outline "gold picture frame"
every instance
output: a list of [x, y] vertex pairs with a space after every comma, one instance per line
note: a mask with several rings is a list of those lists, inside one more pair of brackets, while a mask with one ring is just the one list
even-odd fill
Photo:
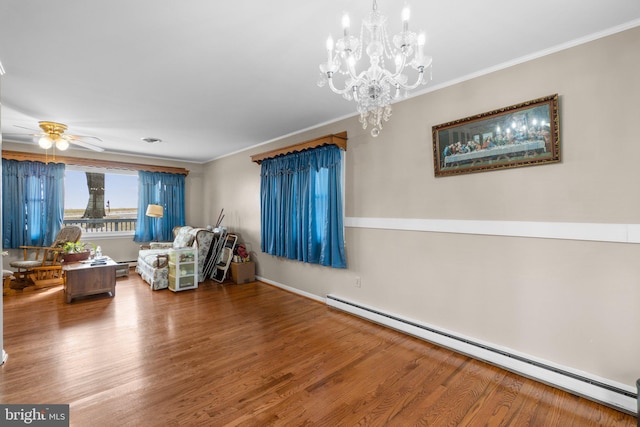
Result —
[[434, 171], [436, 177], [447, 176], [509, 168], [538, 165], [560, 161], [560, 151], [558, 93], [540, 98], [469, 117], [434, 126], [432, 127], [433, 139]]

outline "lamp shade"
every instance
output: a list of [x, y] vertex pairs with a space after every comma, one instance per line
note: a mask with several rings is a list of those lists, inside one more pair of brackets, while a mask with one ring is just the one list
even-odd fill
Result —
[[159, 218], [163, 217], [163, 207], [160, 205], [153, 204], [149, 204], [146, 211], [146, 216]]

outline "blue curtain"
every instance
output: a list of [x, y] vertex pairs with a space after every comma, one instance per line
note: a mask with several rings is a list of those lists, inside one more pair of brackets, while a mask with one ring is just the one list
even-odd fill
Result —
[[346, 261], [343, 230], [341, 152], [338, 147], [331, 145], [264, 160], [261, 167], [261, 250], [266, 253], [291, 259], [338, 268], [346, 268]]
[[[181, 174], [175, 174], [156, 172], [139, 171], [138, 200], [138, 214], [134, 242], [146, 242], [154, 240], [165, 241], [173, 240], [172, 230], [176, 226], [185, 226], [185, 201], [184, 192], [185, 176]], [[155, 204], [163, 206], [164, 214], [163, 218], [154, 218], [145, 216], [148, 204]]]
[[2, 206], [3, 248], [17, 248], [22, 245], [43, 246], [48, 246], [52, 244], [63, 223], [64, 213], [64, 178], [65, 164], [51, 163], [46, 164], [39, 162], [10, 160], [2, 159]]

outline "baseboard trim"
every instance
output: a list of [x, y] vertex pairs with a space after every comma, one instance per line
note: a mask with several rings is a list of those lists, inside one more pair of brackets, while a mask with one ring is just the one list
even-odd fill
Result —
[[497, 366], [535, 380], [603, 404], [632, 415], [637, 415], [637, 405], [638, 393], [632, 387], [524, 354], [496, 345], [484, 342], [386, 312], [361, 304], [349, 301], [331, 294], [326, 297], [327, 305], [340, 310], [425, 340]]
[[326, 303], [325, 297], [324, 299], [314, 294], [309, 293], [296, 288], [291, 287], [269, 279], [267, 279], [261, 276], [256, 276], [256, 280], [263, 282], [282, 289], [292, 293], [300, 295], [305, 297], [322, 303]]

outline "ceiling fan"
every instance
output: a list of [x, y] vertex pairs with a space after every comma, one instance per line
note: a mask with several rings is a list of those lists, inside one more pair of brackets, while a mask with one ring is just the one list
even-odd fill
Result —
[[[101, 152], [105, 149], [85, 141], [87, 139], [95, 140], [101, 142], [100, 138], [93, 136], [74, 135], [70, 134], [64, 134], [68, 127], [64, 124], [50, 121], [40, 121], [39, 126], [42, 132], [35, 133], [27, 135], [23, 134], [2, 134], [9, 139], [15, 138], [20, 139], [28, 137], [32, 140], [36, 138], [40, 147], [46, 150], [53, 147], [61, 151], [66, 150], [71, 144], [83, 147], [94, 151]], [[34, 130], [22, 126], [14, 125], [25, 129]]]

